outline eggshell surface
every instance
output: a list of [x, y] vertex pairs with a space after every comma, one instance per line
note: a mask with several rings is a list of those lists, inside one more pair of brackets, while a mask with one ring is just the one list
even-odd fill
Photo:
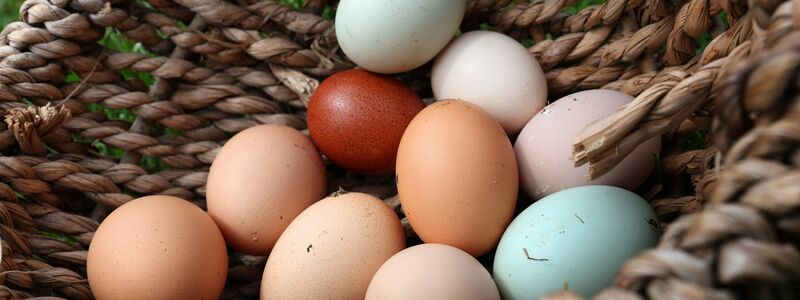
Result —
[[227, 251], [223, 237], [211, 218], [201, 209], [188, 201], [170, 196], [148, 196], [130, 201], [113, 211], [101, 224], [94, 235], [87, 255], [87, 273], [90, 286], [95, 297], [99, 299], [217, 299], [221, 295], [225, 282], [228, 264]]
[[428, 62], [447, 45], [457, 31], [465, 10], [465, 0], [440, 0], [436, 1], [420, 0], [341, 0], [338, 5], [335, 20], [335, 27], [337, 39], [345, 54], [354, 62], [364, 69], [380, 73], [399, 73], [414, 69]]
[[436, 102], [423, 110], [412, 120], [402, 138], [397, 156], [397, 183], [399, 196], [402, 207], [411, 225], [420, 238], [427, 243], [441, 243], [459, 248], [474, 256], [480, 256], [490, 251], [494, 247], [513, 216], [518, 192], [518, 179], [517, 166], [512, 147], [502, 127], [478, 106], [464, 101], [449, 100]]
[[292, 222], [278, 241], [266, 264], [261, 285], [261, 299], [364, 299], [371, 278], [383, 263], [405, 247], [404, 231], [397, 215], [381, 200], [372, 196], [360, 193], [348, 193], [321, 200], [304, 211]]
[[395, 78], [362, 70], [349, 70], [337, 73], [324, 80], [313, 95], [309, 104], [307, 117], [310, 134], [313, 141], [332, 162], [354, 172], [377, 175], [394, 173], [397, 149], [406, 126], [417, 113], [424, 108], [424, 104], [414, 91]]
[[560, 191], [535, 202], [516, 217], [503, 235], [496, 252], [493, 268], [493, 276], [504, 299], [537, 299], [549, 293], [560, 290], [567, 286], [572, 291], [588, 298], [613, 283], [615, 273], [627, 259], [655, 245], [659, 235], [658, 223], [652, 209], [641, 197], [623, 189], [607, 186], [583, 186]]
[[496, 286], [489, 272], [474, 258], [467, 253], [454, 247], [440, 244], [421, 244], [404, 250], [396, 254], [385, 263], [381, 267], [372, 279], [366, 296], [366, 300], [402, 300], [406, 299], [455, 300], [499, 300], [500, 296]]
[[575, 168], [572, 159], [572, 144], [579, 133], [589, 124], [612, 114], [618, 109], [632, 101], [633, 97], [616, 91], [599, 89], [579, 92], [564, 97], [550, 104], [530, 120], [518, 137], [514, 147], [518, 159], [521, 183], [527, 195], [532, 198], [537, 199], [567, 188], [584, 185], [610, 185], [632, 190], [644, 182], [654, 167], [654, 154], [658, 153], [661, 143], [660, 137], [654, 137], [644, 142], [610, 171], [597, 179], [590, 180], [588, 164]]
[[283, 231], [296, 216], [306, 208], [324, 196], [327, 181], [322, 158], [311, 141], [294, 128], [276, 125], [260, 125], [245, 130], [237, 134], [226, 143], [215, 158], [210, 169], [207, 186], [207, 205], [209, 213], [221, 230], [227, 242], [235, 249], [253, 255], [264, 255], [268, 254]]
[[485, 110], [500, 123], [508, 134], [517, 134], [534, 115], [545, 106], [547, 99], [547, 83], [542, 69], [535, 59], [521, 43], [501, 33], [486, 31], [474, 31], [463, 34], [450, 43], [434, 62], [431, 77], [432, 87], [436, 99], [461, 99], [476, 104]]

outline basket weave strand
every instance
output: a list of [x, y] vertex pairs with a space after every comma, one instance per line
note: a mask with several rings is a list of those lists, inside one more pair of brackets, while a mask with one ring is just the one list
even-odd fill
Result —
[[[324, 7], [335, 1], [314, 0], [298, 12], [275, 1], [167, 0], [25, 0], [20, 10], [20, 22], [9, 23], [0, 33], [0, 182], [0, 228], [3, 254], [0, 275], [0, 299], [52, 296], [74, 299], [92, 299], [85, 277], [86, 251], [99, 222], [108, 212], [139, 195], [162, 194], [182, 197], [202, 207], [209, 164], [226, 140], [235, 133], [258, 124], [280, 124], [305, 129], [304, 109], [310, 95], [323, 77], [354, 66], [338, 48], [332, 21], [321, 17]], [[790, 299], [789, 284], [800, 279], [800, 217], [797, 213], [800, 199], [800, 102], [796, 80], [800, 63], [800, 5], [786, 1], [694, 0], [612, 0], [571, 13], [564, 10], [578, 1], [564, 0], [520, 1], [500, 0], [470, 0], [461, 30], [475, 30], [483, 24], [518, 39], [534, 42], [530, 49], [545, 69], [551, 99], [583, 89], [611, 88], [636, 96], [636, 100], [616, 114], [587, 128], [576, 141], [576, 161], [589, 164], [593, 176], [602, 175], [644, 140], [662, 134], [666, 145], [676, 145], [682, 137], [700, 129], [712, 135], [704, 150], [665, 147], [662, 161], [664, 182], [654, 185], [646, 195], [661, 221], [669, 224], [658, 247], [632, 259], [620, 270], [614, 286], [596, 296], [601, 299]], [[265, 258], [233, 253], [224, 299], [257, 299]], [[403, 217], [392, 180], [335, 173], [332, 185], [379, 195]], [[147, 50], [129, 54], [105, 46], [113, 32]], [[424, 95], [430, 91], [425, 69], [407, 74], [407, 83]], [[94, 107], [133, 111], [135, 120], [115, 120]], [[170, 168], [151, 172], [139, 165], [143, 158], [158, 159]], [[97, 142], [123, 154], [112, 158], [97, 151]], [[697, 54], [696, 40], [706, 33], [712, 41]], [[156, 79], [149, 85], [130, 71], [151, 74]], [[555, 299], [577, 299], [576, 295], [567, 292], [551, 295]], [[691, 181], [689, 188], [673, 183], [686, 175]], [[416, 236], [403, 218], [410, 240]], [[71, 74], [81, 80], [64, 83]]]

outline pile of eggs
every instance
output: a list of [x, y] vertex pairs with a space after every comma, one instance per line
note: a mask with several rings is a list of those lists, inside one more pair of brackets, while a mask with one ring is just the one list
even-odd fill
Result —
[[[547, 105], [547, 84], [542, 68], [524, 46], [505, 35], [489, 31], [457, 32], [466, 6], [464, 0], [342, 0], [338, 6], [335, 27], [342, 51], [361, 68], [336, 73], [323, 81], [310, 100], [307, 116], [310, 138], [295, 129], [276, 125], [261, 125], [244, 130], [227, 141], [210, 168], [207, 186], [207, 213], [190, 202], [170, 196], [146, 196], [123, 205], [106, 218], [96, 232], [89, 250], [87, 272], [90, 285], [97, 299], [214, 299], [221, 296], [228, 270], [227, 247], [249, 255], [268, 256], [261, 283], [261, 299], [533, 299], [566, 288], [588, 297], [610, 284], [622, 262], [656, 243], [660, 228], [648, 203], [630, 191], [637, 188], [651, 172], [661, 139], [655, 138], [642, 144], [609, 173], [590, 181], [587, 167], [573, 167], [570, 144], [586, 125], [611, 114], [634, 98], [612, 90], [587, 90], [563, 97]], [[355, 173], [370, 175], [395, 175], [400, 202], [411, 227], [424, 243], [407, 248], [406, 234], [397, 214], [379, 198], [363, 193], [335, 193], [327, 197], [328, 177], [323, 156], [332, 163]], [[412, 88], [391, 75], [418, 68], [432, 61], [431, 82], [435, 102], [427, 106]]]

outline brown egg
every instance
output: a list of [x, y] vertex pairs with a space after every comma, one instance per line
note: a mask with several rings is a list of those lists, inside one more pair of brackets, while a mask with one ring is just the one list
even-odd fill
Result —
[[334, 163], [354, 172], [377, 175], [382, 174], [390, 174], [394, 171], [397, 148], [405, 128], [414, 116], [424, 108], [424, 104], [414, 91], [395, 78], [362, 70], [349, 70], [337, 73], [323, 81], [312, 97], [308, 107], [308, 125], [311, 137], [320, 150]]
[[397, 177], [399, 198], [410, 223], [421, 239], [427, 243], [439, 243], [457, 247], [475, 256], [483, 255], [495, 247], [513, 215], [518, 193], [518, 177], [517, 164], [511, 144], [503, 129], [491, 116], [478, 106], [461, 100], [443, 100], [428, 106], [413, 119], [402, 138], [397, 157]]
[[211, 218], [200, 208], [183, 199], [170, 196], [148, 196], [131, 201], [117, 208], [102, 222], [92, 239], [87, 258], [87, 273], [90, 286], [97, 299], [217, 299], [221, 295], [227, 274], [228, 260], [224, 239]]
[[275, 125], [262, 125], [249, 128], [237, 134], [227, 142], [216, 157], [210, 169], [207, 186], [207, 200], [208, 212], [220, 228], [227, 242], [235, 249], [253, 255], [267, 255], [283, 231], [294, 218], [310, 205], [324, 197], [326, 185], [325, 169], [321, 157], [312, 142], [298, 131], [290, 127]]
[[363, 193], [347, 193], [321, 200], [304, 211], [292, 222], [278, 241], [266, 264], [261, 285], [261, 299], [363, 299], [372, 277], [384, 262], [405, 247], [404, 230], [396, 214], [378, 198]]

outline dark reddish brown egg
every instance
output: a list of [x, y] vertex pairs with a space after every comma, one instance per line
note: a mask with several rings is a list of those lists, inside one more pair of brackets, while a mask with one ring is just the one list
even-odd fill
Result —
[[424, 108], [424, 104], [415, 92], [398, 80], [390, 76], [377, 74], [362, 70], [349, 70], [337, 73], [324, 80], [313, 95], [309, 104], [307, 119], [311, 138], [320, 150], [334, 163], [354, 172], [377, 175], [393, 173], [399, 144], [405, 129], [416, 114]]

